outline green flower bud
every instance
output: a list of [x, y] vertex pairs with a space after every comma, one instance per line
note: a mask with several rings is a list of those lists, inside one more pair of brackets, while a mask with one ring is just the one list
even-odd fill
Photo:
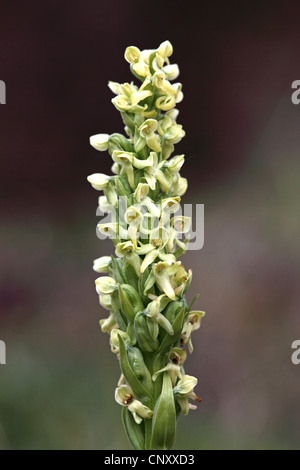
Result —
[[107, 276], [103, 276], [95, 280], [96, 290], [99, 295], [102, 294], [111, 294], [115, 291], [116, 291], [118, 286], [113, 278]]
[[187, 179], [182, 177], [179, 175], [175, 185], [174, 186], [174, 192], [178, 194], [178, 196], [183, 196], [185, 193], [187, 189], [188, 184]]
[[123, 151], [128, 152], [133, 152], [133, 149], [134, 150], [132, 145], [126, 137], [121, 134], [115, 133], [109, 136], [108, 144], [108, 148], [111, 155], [115, 150], [123, 152]]
[[108, 149], [109, 138], [109, 134], [98, 134], [90, 137], [90, 145], [95, 148], [95, 149], [100, 151], [104, 151]]
[[176, 124], [172, 126], [171, 126], [165, 134], [165, 139], [174, 144], [180, 142], [185, 135], [185, 131], [183, 130], [181, 125]]
[[[105, 333], [105, 332], [109, 333], [111, 332], [113, 328], [117, 328], [118, 326], [116, 320], [115, 313], [113, 312], [111, 312], [108, 318], [100, 320], [100, 324], [102, 332]], [[105, 296], [100, 296], [103, 297]]]
[[116, 82], [110, 81], [108, 82], [108, 86], [113, 93], [117, 95], [121, 93], [120, 84]]
[[98, 205], [100, 210], [105, 213], [109, 213], [113, 211], [113, 207], [108, 201], [105, 195], [104, 196], [100, 196], [98, 199]]
[[145, 352], [153, 352], [157, 350], [159, 346], [158, 340], [153, 338], [149, 330], [147, 319], [147, 317], [142, 310], [136, 314], [134, 322], [134, 327], [138, 343], [141, 350]]
[[143, 355], [139, 348], [130, 346], [132, 345], [127, 344], [126, 349], [128, 361], [133, 371], [138, 379], [145, 388], [151, 392], [153, 391], [153, 384], [152, 380], [151, 375], [144, 361]]
[[141, 299], [139, 294], [133, 286], [127, 284], [119, 285], [119, 296], [121, 308], [124, 314], [125, 314], [129, 321], [133, 322], [136, 314], [144, 309], [144, 305]]
[[170, 172], [173, 173], [177, 173], [181, 168], [184, 163], [184, 155], [179, 155], [174, 157], [167, 162], [164, 163], [164, 166], [169, 169]]
[[112, 298], [110, 294], [99, 295], [99, 302], [102, 307], [108, 310], [111, 310], [112, 308]]
[[162, 42], [157, 50], [157, 52], [161, 57], [166, 58], [171, 56], [173, 52], [173, 47], [170, 41], [166, 40], [167, 41]]
[[163, 67], [163, 69], [162, 69], [165, 74], [166, 78], [169, 80], [173, 80], [177, 78], [179, 74], [179, 68], [177, 64], [171, 64]]
[[94, 260], [93, 263], [93, 270], [99, 273], [108, 273], [111, 265], [111, 257], [109, 256], [103, 256], [99, 258]]
[[117, 328], [113, 328], [110, 333], [110, 340], [111, 348], [112, 352], [116, 354], [119, 353], [120, 347], [120, 338], [123, 340], [124, 344], [129, 344], [130, 340], [129, 335], [125, 332]]
[[87, 177], [87, 179], [91, 184], [94, 189], [98, 190], [102, 190], [106, 188], [111, 178], [111, 177], [101, 173], [95, 173], [97, 174], [93, 174]]

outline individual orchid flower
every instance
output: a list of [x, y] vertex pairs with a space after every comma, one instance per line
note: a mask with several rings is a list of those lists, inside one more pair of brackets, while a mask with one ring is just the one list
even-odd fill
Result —
[[152, 151], [156, 152], [160, 152], [161, 150], [161, 145], [159, 136], [155, 133], [158, 127], [158, 122], [154, 119], [148, 119], [139, 127], [139, 131], [140, 135], [144, 140], [144, 146], [147, 145]]
[[153, 267], [153, 271], [155, 282], [161, 292], [165, 293], [171, 300], [176, 300], [176, 294], [173, 287], [171, 282], [171, 278], [176, 274], [177, 270], [181, 263], [177, 261], [177, 262], [172, 263], [172, 261], [163, 261], [156, 263]]
[[136, 423], [139, 424], [141, 423], [143, 419], [149, 419], [153, 416], [153, 411], [149, 408], [141, 403], [140, 401], [135, 398], [132, 389], [127, 385], [125, 384], [118, 387], [115, 392], [115, 398], [118, 403], [123, 406], [128, 407], [128, 409], [132, 414]]
[[166, 175], [160, 168], [162, 167], [163, 163], [158, 163], [158, 157], [156, 152], [151, 152], [148, 159], [150, 164], [144, 171], [144, 177], [149, 185], [150, 189], [155, 190], [156, 184], [158, 182], [163, 192], [168, 193], [171, 188], [171, 180]]
[[109, 223], [101, 223], [97, 224], [97, 229], [101, 234], [113, 239], [115, 239], [118, 235], [119, 230], [119, 226], [117, 223], [113, 223], [107, 222]]
[[166, 74], [162, 71], [158, 71], [152, 76], [152, 81], [155, 87], [159, 89], [164, 95], [171, 96], [175, 96], [177, 92], [177, 88], [172, 85], [166, 78]]
[[111, 350], [114, 354], [118, 354], [120, 349], [120, 338], [122, 338], [123, 342], [126, 344], [130, 344], [130, 337], [128, 333], [123, 331], [117, 327], [110, 330], [110, 342]]
[[136, 47], [132, 46], [131, 47], [127, 47], [125, 53], [125, 57], [126, 61], [130, 63], [133, 70], [136, 74], [142, 77], [146, 77], [150, 72], [149, 67], [146, 62], [142, 58], [140, 50]]
[[132, 85], [127, 84], [120, 87], [121, 94], [118, 95], [112, 99], [112, 102], [117, 109], [121, 112], [125, 112], [136, 113], [140, 114], [147, 110], [148, 106], [147, 104], [142, 105], [138, 104], [143, 101], [147, 98], [152, 95], [151, 90], [139, 89]]
[[113, 212], [114, 208], [115, 207], [111, 204], [109, 202], [106, 196], [104, 195], [98, 197], [98, 207], [101, 212], [105, 213], [109, 213]]
[[140, 256], [136, 253], [135, 246], [132, 241], [127, 241], [122, 243], [118, 243], [115, 251], [117, 256], [121, 258], [126, 258], [126, 259], [131, 266], [133, 266], [138, 277], [140, 277], [141, 269], [141, 261]]
[[155, 228], [157, 229], [150, 230], [150, 244], [142, 244], [136, 248], [136, 252], [140, 255], [145, 255], [140, 269], [142, 274], [146, 269], [150, 264], [151, 264], [158, 258], [162, 261], [172, 262], [176, 262], [176, 259], [174, 255], [166, 253], [164, 249], [168, 241], [168, 233], [166, 229], [162, 227]]
[[159, 326], [163, 328], [171, 337], [174, 333], [172, 326], [168, 319], [161, 313], [166, 307], [169, 304], [170, 300], [165, 294], [162, 294], [147, 305], [147, 307], [145, 310], [145, 314], [148, 318], [148, 319], [152, 321], [152, 325], [155, 330], [153, 337], [157, 337], [159, 333]]
[[136, 204], [131, 206], [126, 210], [124, 218], [126, 223], [128, 224], [128, 236], [131, 240], [136, 248], [137, 245], [137, 235], [139, 231], [140, 224], [142, 223], [143, 217], [143, 213], [142, 213], [140, 205]]
[[187, 356], [186, 352], [182, 349], [175, 347], [170, 351], [169, 356], [169, 363], [163, 368], [159, 370], [152, 376], [152, 380], [156, 382], [158, 375], [164, 372], [168, 372], [170, 376], [173, 388], [178, 380], [183, 377], [182, 370], [182, 366], [185, 361]]
[[177, 195], [179, 196], [183, 196], [185, 193], [187, 189], [188, 185], [187, 179], [183, 177], [181, 177], [179, 173], [174, 175], [173, 176], [173, 182], [172, 193]]
[[200, 328], [202, 319], [205, 314], [205, 312], [201, 311], [194, 311], [190, 312], [183, 328], [181, 336], [181, 344], [188, 344], [188, 347], [191, 354], [193, 351], [193, 347], [191, 339], [191, 336], [192, 332]]
[[182, 297], [187, 290], [191, 282], [192, 278], [192, 272], [191, 268], [187, 273], [186, 271], [182, 265], [181, 265], [172, 279], [171, 283], [173, 287], [175, 293], [177, 297], [182, 298]]
[[114, 150], [112, 157], [113, 161], [119, 165], [120, 165], [123, 170], [123, 171], [127, 176], [130, 187], [133, 188], [134, 186], [134, 179], [133, 158], [133, 154], [129, 152], [115, 151]]
[[178, 382], [174, 388], [173, 391], [174, 396], [180, 407], [184, 415], [188, 415], [189, 409], [195, 409], [198, 407], [195, 405], [191, 405], [189, 402], [189, 397], [199, 403], [203, 401], [195, 394], [194, 389], [198, 382], [197, 378], [187, 375], [183, 375]]
[[[117, 320], [116, 319], [115, 312], [113, 311], [111, 311], [109, 317], [105, 319], [101, 319], [99, 323], [100, 323], [101, 330], [104, 334], [106, 332], [110, 334], [113, 329], [118, 328]], [[104, 306], [103, 304], [100, 305]]]

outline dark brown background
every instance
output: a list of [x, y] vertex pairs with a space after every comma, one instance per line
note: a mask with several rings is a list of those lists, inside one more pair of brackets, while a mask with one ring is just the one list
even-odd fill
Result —
[[299, 129], [300, 109], [291, 102], [291, 83], [300, 77], [300, 4], [295, 1], [226, 1], [199, 2], [195, 7], [191, 2], [82, 1], [2, 2], [0, 6], [0, 77], [7, 85], [7, 104], [0, 107], [1, 186], [0, 285], [0, 338], [7, 343], [7, 365], [0, 368], [0, 448], [127, 448], [112, 391], [118, 378], [118, 365], [97, 325], [98, 319], [106, 314], [99, 307], [94, 288], [93, 258], [113, 251], [110, 242], [101, 243], [95, 236], [97, 195], [86, 182], [86, 175], [97, 171], [110, 172], [111, 162], [106, 154], [95, 152], [89, 145], [89, 136], [99, 132], [122, 132], [121, 118], [110, 102], [112, 95], [107, 86], [108, 80], [131, 81], [129, 68], [122, 56], [126, 47], [153, 48], [167, 38], [174, 46], [173, 60], [179, 64], [185, 99], [180, 105], [179, 121], [186, 131], [186, 138], [175, 148], [187, 156], [183, 173], [189, 180], [189, 191], [183, 202], [205, 203], [205, 246], [201, 251], [188, 253], [183, 262], [195, 272], [190, 297], [199, 291], [198, 307], [208, 311], [203, 326], [194, 339], [195, 351], [189, 360], [186, 372], [199, 376], [198, 393], [204, 400], [198, 411], [180, 421], [177, 448], [296, 448], [299, 444], [299, 369], [291, 363], [291, 342], [300, 337], [299, 312], [300, 303], [299, 198]]

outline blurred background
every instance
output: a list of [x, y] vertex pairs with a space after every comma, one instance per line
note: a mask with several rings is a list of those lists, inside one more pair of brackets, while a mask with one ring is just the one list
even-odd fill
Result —
[[122, 54], [128, 45], [152, 49], [168, 38], [174, 46], [172, 61], [179, 64], [185, 99], [180, 105], [179, 123], [183, 124], [187, 136], [176, 147], [176, 153], [185, 153], [186, 161], [182, 174], [189, 179], [189, 189], [182, 202], [205, 204], [205, 244], [202, 250], [188, 252], [182, 260], [186, 267], [192, 267], [194, 276], [188, 299], [200, 292], [196, 307], [207, 312], [201, 328], [194, 335], [194, 354], [188, 358], [186, 372], [200, 378], [196, 391], [204, 400], [198, 409], [179, 421], [175, 449], [298, 449], [300, 434], [300, 367], [291, 363], [291, 342], [300, 338], [300, 250], [299, 241], [300, 107], [291, 103], [291, 83], [300, 78], [300, 4], [295, 1], [215, 1], [198, 3], [173, 1], [156, 2], [76, 0], [68, 1], [1, 2], [0, 31], [0, 77], [7, 85], [7, 104], [0, 107], [1, 192], [0, 269], [0, 339], [7, 343], [7, 366], [0, 366], [0, 449], [130, 449], [120, 422], [120, 407], [114, 402], [114, 389], [119, 376], [119, 365], [108, 344], [108, 336], [101, 333], [98, 320], [108, 315], [99, 306], [94, 287], [93, 259], [112, 252], [111, 241], [99, 241], [95, 234], [97, 194], [86, 181], [86, 176], [95, 172], [110, 172], [111, 163], [108, 154], [97, 152], [89, 146], [89, 135], [101, 132], [123, 132], [120, 115], [111, 103], [112, 94], [107, 87], [108, 80], [131, 81], [131, 74]]

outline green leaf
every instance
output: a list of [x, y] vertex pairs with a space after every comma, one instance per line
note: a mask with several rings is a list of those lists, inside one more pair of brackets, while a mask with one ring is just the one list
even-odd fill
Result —
[[144, 450], [145, 448], [144, 425], [144, 421], [138, 425], [135, 421], [132, 414], [125, 406], [122, 410], [122, 419], [125, 430], [128, 438], [130, 442], [134, 449], [139, 450]]
[[120, 267], [119, 262], [122, 260], [118, 260], [112, 256], [111, 259], [112, 259], [113, 275], [113, 276], [117, 283], [123, 284], [121, 283], [126, 283], [126, 279], [125, 279], [121, 268]]
[[172, 326], [174, 333], [173, 337], [167, 334], [163, 339], [158, 350], [159, 353], [165, 352], [168, 349], [176, 344], [180, 337], [185, 317], [185, 308], [182, 308], [181, 310], [176, 317], [175, 321], [173, 322]]
[[126, 279], [126, 283], [131, 285], [132, 286], [137, 290], [138, 290], [138, 278], [136, 274], [135, 270], [132, 265], [129, 264], [126, 259], [126, 261], [124, 264], [124, 276]]
[[129, 363], [125, 346], [123, 339], [120, 334], [118, 335], [119, 341], [119, 348], [120, 364], [121, 368], [126, 380], [131, 388], [136, 398], [141, 401], [147, 405], [151, 405], [151, 397], [149, 393], [141, 383], [136, 375], [132, 369]]
[[173, 392], [171, 379], [168, 372], [164, 372], [162, 391], [155, 405], [152, 423], [151, 450], [168, 450], [172, 448], [174, 442], [176, 430], [176, 413]]
[[198, 298], [199, 298], [200, 294], [197, 294], [193, 299], [188, 309], [188, 311], [191, 311], [193, 305]]
[[124, 316], [123, 318], [122, 312], [120, 310], [116, 310], [115, 313], [117, 322], [119, 326], [122, 331], [126, 331], [127, 329], [127, 318]]

